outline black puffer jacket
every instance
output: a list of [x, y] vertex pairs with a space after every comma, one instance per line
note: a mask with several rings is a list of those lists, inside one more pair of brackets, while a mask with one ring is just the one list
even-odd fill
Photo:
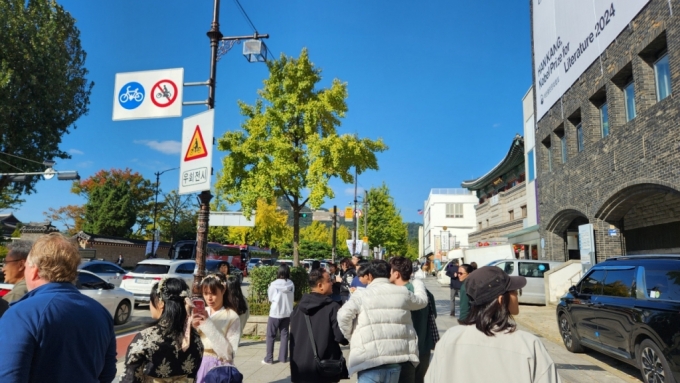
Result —
[[[311, 343], [309, 337], [305, 319], [305, 314], [309, 315], [317, 352], [320, 359], [327, 359], [340, 360], [342, 356], [340, 344], [347, 346], [348, 342], [344, 337], [337, 323], [337, 313], [340, 306], [328, 296], [314, 293], [304, 295], [292, 314], [290, 320], [290, 359], [291, 381], [295, 383], [328, 383], [337, 381], [321, 377], [318, 373]], [[343, 379], [350, 378], [345, 365]]]

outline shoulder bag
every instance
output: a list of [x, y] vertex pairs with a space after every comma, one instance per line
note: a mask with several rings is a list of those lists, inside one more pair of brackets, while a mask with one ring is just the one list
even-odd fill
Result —
[[342, 379], [343, 368], [345, 365], [345, 360], [343, 356], [341, 356], [340, 360], [334, 360], [330, 359], [322, 360], [318, 356], [310, 320], [308, 315], [304, 314], [305, 319], [310, 341], [311, 343], [315, 361], [317, 366], [317, 370], [322, 377], [327, 378]]

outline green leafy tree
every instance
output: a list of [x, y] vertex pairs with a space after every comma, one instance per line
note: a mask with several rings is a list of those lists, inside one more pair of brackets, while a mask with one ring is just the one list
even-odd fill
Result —
[[329, 228], [325, 226], [325, 225], [318, 221], [313, 221], [311, 225], [300, 230], [300, 236], [302, 241], [318, 242], [332, 244], [332, 234]]
[[157, 226], [160, 231], [161, 239], [174, 243], [175, 241], [185, 239], [195, 239], [197, 231], [197, 214], [198, 208], [192, 195], [185, 196], [179, 195], [175, 189], [169, 193], [165, 194], [163, 203], [159, 206], [159, 212], [157, 220]]
[[307, 51], [303, 49], [298, 59], [282, 55], [280, 59], [268, 62], [270, 77], [264, 81], [264, 88], [258, 92], [259, 97], [253, 106], [239, 101], [241, 114], [246, 117], [241, 130], [227, 132], [219, 141], [219, 149], [228, 152], [223, 159], [223, 169], [215, 188], [231, 203], [240, 203], [246, 213], [254, 209], [259, 198], [285, 197], [293, 209], [293, 244], [294, 264], [299, 265], [300, 211], [307, 205], [317, 209], [323, 203], [325, 198], [333, 198], [334, 194], [328, 183], [331, 178], [338, 177], [347, 183], [354, 182], [352, 167], [360, 174], [369, 169], [378, 169], [376, 153], [387, 149], [381, 138], [375, 141], [353, 135], [339, 135], [336, 130], [347, 111], [347, 85], [334, 78], [329, 88], [315, 89], [321, 79], [321, 70], [310, 62]]
[[85, 221], [83, 225], [83, 230], [95, 234], [120, 237], [128, 237], [132, 232], [132, 228], [136, 221], [136, 213], [132, 200], [132, 193], [128, 186], [123, 183], [116, 183], [113, 179], [108, 179], [102, 186], [93, 189], [85, 206]]
[[[15, 166], [27, 172], [42, 172], [45, 168], [41, 162], [45, 160], [71, 158], [68, 154], [58, 149], [62, 138], [82, 115], [87, 115], [90, 95], [93, 84], [86, 79], [88, 72], [84, 65], [86, 54], [81, 46], [79, 30], [75, 27], [75, 19], [53, 0], [0, 0], [0, 23], [2, 30], [0, 34], [0, 151], [36, 161], [31, 162], [10, 158], [3, 158], [4, 162], [0, 162], [0, 173], [16, 172]], [[12, 183], [3, 175], [0, 179], [0, 208], [7, 208], [22, 202], [19, 196], [35, 191], [35, 185], [41, 176], [28, 176], [26, 182]]]
[[[407, 245], [407, 226], [403, 221], [400, 212], [397, 208], [386, 184], [379, 187], [369, 189], [367, 197], [369, 205], [368, 211], [367, 222], [369, 242], [371, 248], [380, 245], [387, 250], [386, 255], [406, 255], [408, 250]], [[359, 232], [363, 234], [363, 220], [359, 220]]]

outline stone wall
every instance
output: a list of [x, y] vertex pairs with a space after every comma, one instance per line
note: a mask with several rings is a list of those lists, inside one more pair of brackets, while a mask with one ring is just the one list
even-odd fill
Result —
[[[581, 76], [537, 124], [537, 167], [539, 191], [540, 232], [546, 243], [544, 250], [547, 259], [566, 260], [567, 254], [564, 243], [566, 227], [577, 217], [585, 217], [595, 228], [596, 255], [598, 260], [626, 253], [625, 222], [632, 220], [631, 225], [644, 225], [661, 220], [675, 219], [668, 214], [675, 214], [678, 198], [665, 196], [680, 192], [680, 140], [677, 134], [677, 123], [680, 111], [680, 27], [677, 17], [671, 17], [668, 0], [652, 0], [605, 51]], [[670, 65], [672, 95], [657, 102], [652, 56], [665, 48], [668, 52]], [[636, 117], [626, 122], [623, 88], [631, 75], [634, 82], [636, 109]], [[609, 108], [609, 136], [602, 137], [600, 122], [599, 105], [605, 98]], [[583, 128], [584, 148], [580, 153], [577, 148], [576, 127], [580, 120]], [[567, 162], [562, 164], [560, 136], [567, 137]], [[645, 203], [658, 205], [647, 214], [639, 212]], [[622, 233], [618, 236], [608, 236], [609, 229], [617, 229]], [[623, 218], [634, 207], [640, 208], [627, 219]], [[548, 163], [548, 150], [552, 150], [552, 170]]]
[[[499, 239], [506, 235], [523, 228], [522, 206], [527, 206], [525, 181], [507, 191], [498, 193], [498, 202], [492, 205], [490, 199], [479, 205], [475, 206], [478, 224], [475, 231], [468, 235], [468, 242], [471, 244], [488, 240]], [[510, 218], [510, 210], [515, 214], [512, 220]], [[481, 222], [481, 231], [479, 228], [479, 222]]]

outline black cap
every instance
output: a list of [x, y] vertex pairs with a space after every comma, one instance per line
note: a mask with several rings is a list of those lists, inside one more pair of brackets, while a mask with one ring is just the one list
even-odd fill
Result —
[[469, 274], [465, 281], [466, 292], [470, 299], [470, 304], [475, 306], [487, 304], [507, 292], [517, 290], [523, 288], [527, 282], [525, 277], [519, 276], [510, 276], [504, 271], [498, 267], [494, 266], [484, 266]]

